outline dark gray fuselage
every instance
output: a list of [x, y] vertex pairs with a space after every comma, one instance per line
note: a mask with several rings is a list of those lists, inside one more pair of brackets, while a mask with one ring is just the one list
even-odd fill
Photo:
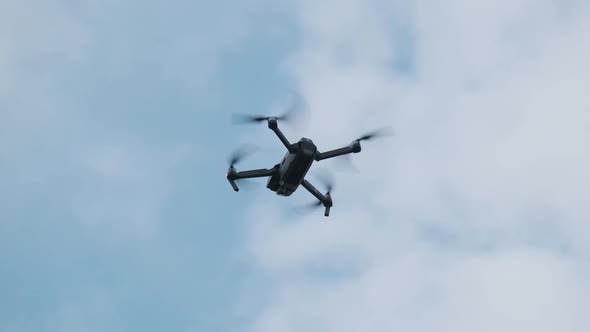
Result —
[[267, 188], [282, 196], [290, 196], [299, 186], [302, 182], [311, 166], [315, 160], [317, 155], [317, 148], [311, 140], [303, 137], [300, 141], [292, 145], [292, 152], [288, 152], [279, 165], [279, 171], [269, 178], [267, 185]]

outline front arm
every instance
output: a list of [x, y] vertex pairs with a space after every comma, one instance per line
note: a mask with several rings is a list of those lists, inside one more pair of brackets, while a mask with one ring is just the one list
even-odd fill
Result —
[[361, 146], [359, 141], [354, 141], [351, 145], [341, 148], [320, 153], [317, 154], [315, 159], [318, 161], [348, 154], [353, 153], [357, 153], [361, 151]]

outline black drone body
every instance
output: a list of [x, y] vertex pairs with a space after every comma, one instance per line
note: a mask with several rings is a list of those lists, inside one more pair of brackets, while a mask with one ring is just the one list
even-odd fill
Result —
[[268, 177], [267, 188], [281, 196], [289, 196], [297, 190], [301, 185], [319, 200], [318, 205], [323, 205], [325, 208], [325, 217], [329, 216], [330, 209], [333, 205], [332, 199], [330, 194], [331, 186], [328, 186], [327, 194], [323, 194], [308, 181], [305, 178], [314, 161], [318, 161], [361, 151], [360, 141], [369, 139], [379, 135], [376, 132], [362, 137], [354, 141], [349, 145], [345, 147], [320, 153], [313, 141], [307, 138], [302, 138], [296, 143], [291, 144], [278, 127], [278, 120], [282, 117], [251, 117], [251, 121], [261, 122], [266, 120], [270, 129], [274, 132], [286, 148], [288, 152], [280, 163], [269, 169], [260, 169], [243, 171], [237, 172], [233, 165], [241, 158], [237, 157], [232, 158], [227, 175], [227, 179], [235, 191], [240, 191], [235, 180], [250, 178]]

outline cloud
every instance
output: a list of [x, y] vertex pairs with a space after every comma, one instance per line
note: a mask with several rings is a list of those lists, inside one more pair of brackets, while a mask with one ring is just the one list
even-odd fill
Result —
[[[279, 55], [264, 48], [278, 39], [270, 39], [263, 28], [274, 25], [283, 28], [284, 21], [271, 16], [274, 9], [261, 6], [260, 1], [227, 2], [179, 1], [172, 4], [156, 1], [65, 1], [51, 0], [40, 3], [29, 1], [1, 1], [0, 8], [0, 222], [1, 266], [12, 272], [0, 276], [4, 296], [0, 303], [0, 331], [81, 330], [115, 330], [137, 325], [142, 330], [156, 329], [159, 323], [177, 330], [193, 326], [195, 330], [217, 329], [237, 324], [226, 307], [237, 287], [228, 287], [226, 280], [238, 285], [242, 274], [228, 253], [232, 248], [237, 214], [228, 211], [214, 190], [226, 190], [227, 181], [206, 176], [213, 167], [223, 137], [212, 144], [210, 139], [224, 130], [215, 111], [231, 106], [253, 108], [262, 100], [252, 101], [249, 89], [272, 87], [276, 78], [270, 69], [263, 69]], [[253, 86], [250, 73], [257, 75]]]
[[527, 330], [550, 331], [557, 329], [572, 331], [582, 331], [587, 322], [583, 309], [588, 300], [586, 287], [582, 276], [587, 276], [588, 270], [582, 275], [574, 262], [545, 253], [525, 250], [513, 250], [488, 254], [456, 255], [427, 250], [415, 250], [413, 253], [390, 259], [368, 269], [362, 274], [342, 281], [324, 280], [313, 278], [291, 281], [288, 286], [280, 287], [273, 298], [273, 305], [266, 310], [255, 326], [255, 331], [286, 331], [303, 329], [313, 331], [337, 331], [390, 330], [401, 329], [415, 331], [436, 329], [446, 331], [468, 331]]
[[0, 195], [8, 203], [4, 220], [21, 222], [27, 206], [50, 197], [53, 208], [85, 225], [104, 226], [115, 234], [155, 234], [161, 211], [165, 205], [178, 167], [182, 162], [193, 161], [187, 151], [195, 152], [202, 149], [183, 139], [171, 138], [174, 133], [161, 126], [156, 129], [157, 135], [145, 128], [179, 116], [159, 108], [187, 108], [186, 104], [198, 104], [205, 92], [200, 93], [196, 87], [215, 78], [219, 57], [243, 42], [253, 22], [250, 16], [259, 12], [253, 8], [242, 11], [228, 11], [222, 6], [209, 6], [200, 2], [183, 1], [172, 6], [155, 2], [86, 1], [75, 5], [54, 0], [35, 5], [20, 1], [5, 1], [0, 4], [0, 100], [0, 155], [3, 183]]
[[301, 1], [293, 3], [304, 34], [301, 48], [288, 63], [313, 113], [313, 120], [304, 134], [325, 150], [345, 144], [364, 130], [392, 122], [398, 135], [392, 140], [365, 144], [362, 154], [353, 156], [361, 176], [339, 176], [332, 217], [306, 216], [292, 223], [256, 214], [247, 245], [259, 272], [272, 280], [267, 289], [268, 301], [253, 324], [254, 331], [322, 330], [329, 331], [394, 330], [490, 331], [555, 330], [582, 331], [589, 323], [581, 309], [590, 305], [587, 283], [590, 227], [588, 223], [590, 212], [585, 198], [590, 179], [587, 175], [590, 164], [590, 97], [583, 91], [590, 84], [589, 47], [582, 42], [590, 31], [590, 7], [584, 2], [487, 1], [474, 3], [459, 0], [441, 4], [431, 1], [414, 2], [350, 1], [346, 3]]

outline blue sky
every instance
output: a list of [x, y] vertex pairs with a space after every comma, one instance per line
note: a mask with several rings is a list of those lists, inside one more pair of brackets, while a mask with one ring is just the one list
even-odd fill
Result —
[[249, 194], [235, 195], [224, 179], [228, 154], [247, 136], [256, 135], [256, 131], [234, 130], [230, 122], [231, 112], [267, 112], [270, 105], [292, 92], [290, 79], [281, 71], [281, 62], [297, 42], [293, 20], [273, 7], [185, 1], [171, 5], [155, 2], [89, 2], [84, 4], [58, 1], [44, 3], [47, 18], [33, 3], [8, 1], [2, 7], [13, 20], [2, 24], [6, 58], [2, 71], [13, 75], [2, 82], [2, 168], [0, 254], [0, 328], [4, 331], [127, 331], [131, 330], [228, 331], [247, 323], [234, 310], [236, 300], [246, 288], [251, 268], [238, 255], [241, 246], [242, 210], [253, 201]]
[[[45, 1], [41, 3], [8, 0], [0, 4], [0, 292], [0, 331], [8, 331], [282, 331], [585, 331], [589, 323], [585, 309], [590, 303], [587, 189], [590, 185], [588, 63], [590, 49], [583, 41], [590, 31], [590, 8], [585, 1], [466, 1], [329, 0], [265, 1], [176, 1], [173, 5], [155, 1]], [[262, 149], [239, 166], [245, 168], [272, 167], [285, 151], [266, 126], [232, 127], [231, 113], [268, 113], [283, 106], [295, 92], [305, 98], [312, 116], [306, 127], [282, 127], [289, 138], [312, 137], [321, 150], [339, 147], [368, 130], [392, 123], [396, 137], [364, 145], [362, 153], [352, 157], [359, 174], [337, 173], [332, 215], [294, 213], [291, 207], [313, 201], [303, 190], [285, 199], [255, 186], [235, 194], [224, 177], [230, 152], [244, 143], [257, 143]]]

